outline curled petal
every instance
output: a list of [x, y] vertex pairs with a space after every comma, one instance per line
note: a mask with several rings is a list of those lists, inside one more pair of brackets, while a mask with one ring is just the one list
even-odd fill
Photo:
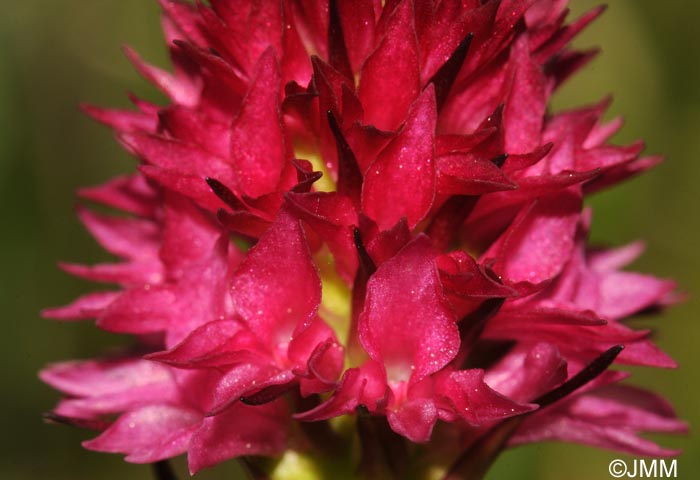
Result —
[[495, 420], [500, 420], [532, 411], [536, 409], [536, 405], [518, 403], [498, 393], [484, 382], [484, 370], [473, 369], [441, 374], [436, 387], [437, 394], [447, 401], [441, 403], [442, 415], [449, 419], [456, 417], [461, 418], [468, 423], [476, 427]]
[[405, 401], [397, 409], [387, 412], [387, 419], [392, 430], [414, 442], [422, 443], [426, 442], [430, 439], [433, 427], [438, 418], [438, 411], [434, 402], [431, 399], [421, 398]]
[[386, 375], [381, 365], [372, 361], [368, 361], [360, 367], [346, 370], [337, 389], [330, 398], [314, 409], [296, 414], [295, 418], [302, 421], [314, 421], [326, 419], [354, 412], [358, 406], [365, 406], [371, 413], [380, 410], [386, 404], [388, 391], [387, 390]]

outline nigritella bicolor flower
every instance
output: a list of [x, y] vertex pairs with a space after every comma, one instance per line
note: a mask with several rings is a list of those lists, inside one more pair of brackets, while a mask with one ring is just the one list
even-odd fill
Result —
[[[86, 113], [115, 130], [119, 142], [138, 159], [137, 172], [79, 192], [81, 221], [100, 244], [120, 260], [97, 265], [61, 264], [69, 274], [114, 285], [43, 313], [59, 320], [95, 319], [100, 329], [134, 336], [134, 348], [109, 357], [53, 364], [40, 373], [43, 380], [66, 395], [48, 418], [100, 431], [85, 448], [123, 454], [134, 463], [153, 463], [186, 453], [191, 473], [232, 458], [242, 460], [255, 478], [336, 478], [340, 473], [370, 478], [479, 478], [505, 447], [548, 440], [577, 442], [639, 455], [675, 455], [638, 434], [645, 432], [681, 432], [686, 428], [663, 399], [652, 393], [620, 382], [628, 375], [610, 364], [673, 367], [676, 363], [651, 342], [646, 331], [630, 329], [625, 318], [675, 301], [675, 283], [622, 269], [643, 250], [639, 243], [615, 249], [593, 248], [587, 240], [593, 213], [582, 205], [585, 197], [653, 167], [660, 158], [640, 156], [644, 145], [615, 146], [607, 142], [622, 122], [601, 120], [609, 102], [564, 112], [549, 112], [548, 101], [557, 88], [595, 55], [573, 49], [569, 41], [603, 11], [598, 8], [567, 24], [566, 1], [301, 0], [188, 2], [161, 0], [164, 30], [173, 63], [172, 72], [145, 63], [133, 50], [125, 50], [138, 71], [170, 99], [164, 106], [133, 98], [133, 111], [85, 107]], [[294, 470], [301, 457], [309, 467], [304, 473]]]

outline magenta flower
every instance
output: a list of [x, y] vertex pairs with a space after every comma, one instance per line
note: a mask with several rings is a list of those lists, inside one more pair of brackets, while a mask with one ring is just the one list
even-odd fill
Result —
[[[622, 320], [640, 312], [676, 301], [674, 282], [620, 270], [641, 252], [640, 244], [609, 250], [594, 249], [586, 241], [592, 213], [583, 207], [584, 197], [654, 166], [658, 157], [640, 157], [643, 145], [616, 146], [606, 143], [621, 123], [600, 120], [607, 104], [550, 114], [547, 101], [560, 84], [594, 55], [571, 49], [570, 40], [603, 11], [598, 9], [567, 25], [564, 1], [363, 1], [285, 0], [280, 2], [211, 0], [209, 5], [162, 0], [164, 28], [174, 66], [173, 74], [145, 63], [131, 50], [125, 51], [140, 73], [166, 94], [172, 102], [164, 107], [134, 98], [135, 112], [84, 107], [87, 113], [115, 130], [122, 145], [140, 160], [137, 173], [79, 192], [82, 199], [115, 210], [115, 216], [80, 207], [79, 217], [101, 245], [121, 261], [91, 266], [61, 264], [72, 275], [117, 285], [44, 312], [47, 317], [66, 320], [94, 318], [101, 329], [135, 336], [134, 348], [109, 358], [54, 364], [40, 378], [66, 395], [48, 418], [101, 431], [85, 448], [124, 454], [129, 462], [152, 464], [186, 452], [191, 473], [232, 458], [240, 458], [255, 476], [267, 471], [274, 478], [297, 478], [286, 460], [299, 455], [316, 466], [302, 478], [330, 478], [333, 468], [353, 468], [368, 478], [405, 478], [409, 463], [419, 478], [479, 478], [504, 447], [547, 440], [572, 441], [639, 455], [676, 455], [637, 434], [644, 432], [683, 432], [686, 427], [658, 395], [620, 383], [628, 374], [609, 365], [676, 366], [648, 337], [648, 332], [630, 329]], [[257, 457], [277, 457], [277, 464]]]

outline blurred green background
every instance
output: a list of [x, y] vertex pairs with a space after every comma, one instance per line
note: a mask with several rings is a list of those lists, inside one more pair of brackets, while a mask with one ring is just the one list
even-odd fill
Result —
[[[126, 464], [120, 457], [84, 451], [79, 444], [89, 434], [42, 423], [39, 413], [52, 407], [58, 395], [37, 380], [35, 372], [50, 361], [93, 356], [116, 341], [114, 336], [98, 332], [90, 323], [60, 324], [40, 319], [37, 312], [43, 307], [63, 304], [90, 288], [88, 284], [64, 275], [54, 266], [57, 260], [92, 262], [105, 256], [83, 230], [73, 214], [76, 187], [95, 184], [134, 168], [134, 162], [114, 144], [111, 133], [77, 112], [79, 102], [126, 107], [126, 90], [157, 100], [156, 92], [133, 73], [118, 46], [127, 42], [154, 63], [166, 64], [155, 0], [0, 0], [0, 220], [0, 303], [5, 329], [0, 336], [2, 367], [0, 474], [1, 479], [151, 479], [148, 467]], [[693, 428], [700, 425], [700, 398], [698, 341], [700, 308], [700, 221], [698, 196], [700, 171], [700, 30], [697, 26], [700, 3], [686, 0], [614, 0], [607, 13], [577, 41], [580, 46], [603, 45], [603, 54], [564, 88], [555, 99], [555, 109], [592, 102], [611, 92], [616, 98], [609, 115], [625, 114], [628, 123], [616, 140], [624, 142], [641, 137], [648, 141], [648, 152], [666, 154], [668, 161], [651, 173], [594, 198], [594, 240], [615, 246], [641, 237], [647, 241], [648, 251], [634, 267], [676, 279], [691, 299], [654, 319], [634, 320], [637, 326], [655, 325], [657, 342], [681, 364], [679, 371], [634, 370], [633, 382], [664, 393]], [[609, 479], [608, 462], [623, 455], [574, 445], [549, 444], [516, 449], [504, 454], [490, 474], [489, 479]], [[693, 431], [686, 437], [659, 437], [665, 445], [686, 450], [678, 462], [679, 478], [700, 478], [700, 442]], [[231, 466], [201, 474], [199, 478], [231, 478], [237, 469]], [[572, 0], [573, 12], [581, 12], [597, 4], [586, 0]]]

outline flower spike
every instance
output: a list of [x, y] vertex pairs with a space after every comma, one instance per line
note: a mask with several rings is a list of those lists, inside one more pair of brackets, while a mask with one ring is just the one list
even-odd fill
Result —
[[587, 197], [655, 166], [661, 157], [642, 155], [643, 141], [621, 146], [609, 142], [623, 122], [602, 120], [611, 100], [562, 112], [551, 109], [552, 94], [597, 52], [577, 50], [570, 42], [604, 10], [598, 8], [567, 24], [566, 0], [274, 0], [159, 0], [173, 72], [148, 64], [129, 48], [124, 50], [138, 72], [168, 97], [162, 106], [130, 96], [134, 111], [83, 106], [84, 112], [114, 131], [119, 143], [138, 160], [137, 172], [80, 191], [79, 218], [98, 243], [116, 259], [94, 265], [63, 262], [60, 267], [72, 275], [112, 285], [41, 313], [59, 321], [93, 320], [100, 329], [132, 336], [134, 345], [106, 358], [51, 364], [39, 374], [42, 380], [65, 395], [46, 420], [98, 431], [84, 446], [90, 450], [123, 454], [128, 462], [152, 464], [158, 478], [175, 478], [166, 460], [185, 453], [190, 474], [237, 458], [252, 479], [333, 478], [340, 469], [368, 478], [481, 478], [503, 448], [555, 439], [653, 457], [678, 454], [640, 436], [647, 432], [683, 433], [687, 428], [661, 396], [626, 384], [624, 365], [671, 368], [676, 363], [652, 342], [650, 331], [633, 329], [626, 319], [678, 302], [675, 282], [624, 269], [642, 251], [639, 243], [609, 250], [589, 244], [592, 216]]

